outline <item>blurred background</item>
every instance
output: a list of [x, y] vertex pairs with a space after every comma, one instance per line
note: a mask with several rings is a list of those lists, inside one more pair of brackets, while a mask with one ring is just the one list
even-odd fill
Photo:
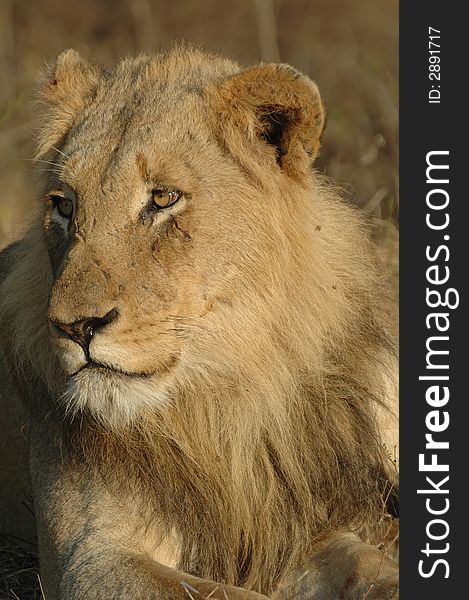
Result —
[[346, 196], [379, 217], [396, 222], [398, 210], [397, 138], [398, 132], [398, 52], [398, 0], [132, 0], [78, 0], [73, 2], [60, 0], [0, 0], [0, 245], [13, 237], [35, 195], [33, 165], [28, 161], [33, 155], [33, 133], [36, 126], [33, 101], [33, 93], [38, 72], [63, 49], [73, 46], [89, 59], [110, 65], [123, 56], [140, 52], [156, 52], [177, 40], [185, 39], [208, 50], [226, 55], [246, 66], [261, 60], [289, 62], [313, 78], [318, 84], [328, 110], [328, 121], [317, 166], [344, 187]]
[[[328, 120], [317, 167], [342, 186], [346, 197], [385, 222], [384, 232], [394, 231], [398, 213], [398, 0], [106, 0], [0, 0], [0, 247], [14, 238], [37, 194], [33, 164], [35, 117], [33, 94], [38, 72], [63, 49], [73, 47], [89, 59], [110, 66], [121, 57], [139, 52], [156, 52], [177, 40], [185, 40], [211, 51], [224, 54], [246, 66], [259, 61], [281, 61], [290, 63], [312, 77], [318, 84], [328, 110]], [[42, 597], [38, 584], [36, 557], [33, 547], [25, 551], [18, 540], [0, 541], [0, 597], [27, 600]], [[393, 244], [383, 245], [397, 261]]]

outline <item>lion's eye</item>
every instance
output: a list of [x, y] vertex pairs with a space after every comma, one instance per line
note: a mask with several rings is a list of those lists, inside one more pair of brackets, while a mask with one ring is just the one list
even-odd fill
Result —
[[60, 216], [66, 219], [70, 219], [72, 217], [74, 209], [74, 204], [72, 200], [58, 195], [51, 195], [50, 199]]
[[175, 204], [181, 197], [183, 195], [181, 191], [177, 190], [170, 190], [162, 188], [157, 188], [152, 191], [152, 197], [153, 205], [155, 209], [162, 209], [167, 208]]

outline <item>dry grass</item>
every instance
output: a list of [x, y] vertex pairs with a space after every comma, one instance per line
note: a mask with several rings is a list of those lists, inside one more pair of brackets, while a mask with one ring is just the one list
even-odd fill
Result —
[[0, 536], [0, 600], [10, 599], [21, 600], [40, 600], [42, 597], [38, 576], [38, 563], [36, 549], [33, 545], [13, 537], [9, 536]]
[[[174, 40], [185, 38], [210, 50], [231, 56], [246, 65], [261, 60], [291, 62], [318, 82], [328, 110], [328, 122], [318, 167], [344, 186], [347, 197], [389, 223], [397, 223], [398, 205], [397, 7], [397, 0], [185, 0], [169, 3], [165, 0], [83, 0], [71, 3], [60, 0], [0, 0], [0, 158], [0, 246], [6, 242], [22, 224], [34, 201], [35, 189], [30, 158], [33, 152], [32, 132], [35, 122], [30, 100], [38, 70], [64, 48], [75, 47], [86, 56], [109, 65], [121, 56], [142, 51], [157, 51]], [[36, 575], [36, 555], [17, 540], [0, 538], [0, 598], [40, 599]]]

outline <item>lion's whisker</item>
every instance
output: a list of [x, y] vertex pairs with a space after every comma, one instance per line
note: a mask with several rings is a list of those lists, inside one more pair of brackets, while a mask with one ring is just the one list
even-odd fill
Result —
[[67, 154], [55, 146], [53, 145], [52, 144], [51, 148], [56, 151], [63, 156], [68, 159], [72, 158], [71, 157], [71, 156]]

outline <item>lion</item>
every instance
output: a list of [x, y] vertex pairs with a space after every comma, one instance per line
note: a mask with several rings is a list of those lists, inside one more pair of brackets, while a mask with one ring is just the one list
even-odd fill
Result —
[[[392, 300], [386, 288], [370, 221], [360, 210], [342, 200], [337, 189], [313, 168], [326, 118], [317, 84], [288, 64], [259, 64], [244, 70], [233, 61], [183, 46], [162, 54], [125, 59], [109, 72], [68, 49], [45, 74], [38, 96], [44, 109], [37, 139], [37, 159], [46, 165], [42, 193], [24, 237], [2, 253], [0, 311], [6, 381], [3, 403], [12, 415], [7, 443], [20, 463], [28, 453], [42, 583], [47, 600], [224, 598], [385, 599], [397, 597], [397, 565], [357, 535], [377, 527], [396, 497], [396, 352]], [[12, 453], [4, 448], [8, 482], [2, 504], [4, 529], [12, 531], [24, 522], [16, 506], [24, 481], [13, 482]]]

